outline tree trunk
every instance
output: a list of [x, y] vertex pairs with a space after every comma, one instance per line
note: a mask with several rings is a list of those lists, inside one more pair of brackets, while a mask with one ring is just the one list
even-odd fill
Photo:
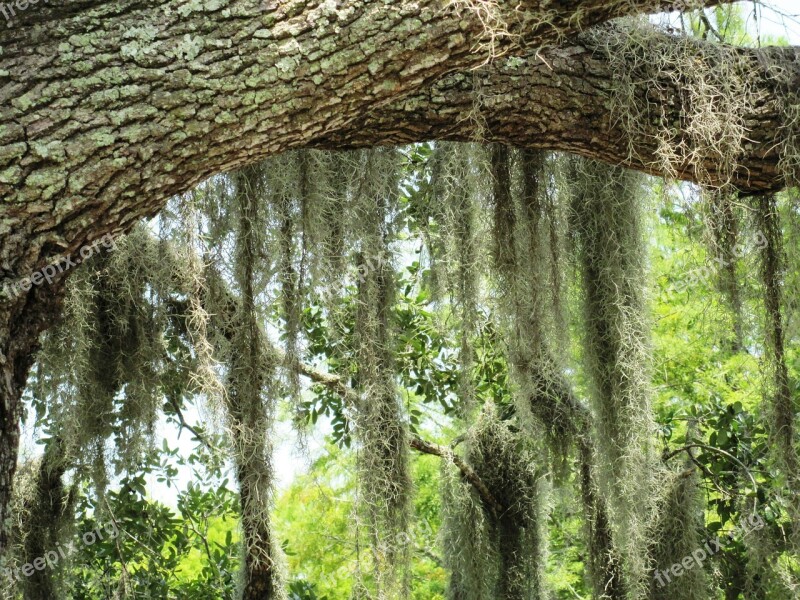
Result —
[[56, 284], [44, 293], [41, 288], [34, 289], [28, 298], [28, 302], [12, 311], [3, 311], [0, 306], [0, 557], [8, 545], [11, 516], [9, 512], [14, 476], [16, 472], [20, 430], [20, 421], [23, 411], [22, 394], [24, 390], [29, 370], [33, 363], [38, 345], [38, 334], [54, 321], [60, 309], [60, 302], [63, 292], [63, 286]]

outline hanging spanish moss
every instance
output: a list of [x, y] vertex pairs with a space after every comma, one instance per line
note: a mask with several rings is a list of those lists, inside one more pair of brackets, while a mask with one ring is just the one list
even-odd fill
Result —
[[587, 541], [587, 579], [595, 597], [611, 600], [623, 600], [627, 597], [624, 582], [621, 558], [613, 543], [611, 527], [605, 501], [601, 494], [597, 478], [597, 459], [593, 441], [590, 423], [588, 419], [578, 438], [579, 480], [584, 522], [584, 529]]
[[743, 592], [744, 598], [759, 600], [796, 600], [800, 582], [796, 562], [796, 553], [786, 553], [784, 544], [766, 527], [755, 528], [742, 538], [742, 543], [745, 549], [747, 561], [742, 574], [745, 580]]
[[[94, 254], [68, 282], [63, 322], [46, 334], [31, 390], [41, 414], [47, 414], [49, 439], [44, 443], [44, 452], [29, 486], [21, 485], [17, 492], [21, 554], [30, 563], [58, 544], [71, 520], [75, 493], [88, 479], [92, 479], [95, 495], [102, 500], [112, 466], [115, 473], [135, 471], [150, 448], [163, 395], [162, 382], [166, 357], [164, 334], [168, 319], [165, 300], [173, 291], [178, 268], [172, 252], [145, 227], [137, 227], [126, 237], [113, 241], [107, 238], [94, 246]], [[57, 596], [55, 574], [49, 568], [23, 580], [22, 589], [27, 600]], [[72, 488], [66, 488], [66, 473], [71, 472]]]
[[124, 399], [119, 409], [119, 421], [116, 446], [121, 457], [131, 457], [131, 462], [121, 464], [120, 468], [129, 469], [138, 464], [138, 459], [152, 444], [155, 426], [163, 400], [162, 378], [166, 362], [165, 334], [168, 318], [165, 301], [173, 291], [175, 274], [179, 268], [170, 249], [142, 226], [121, 240], [116, 250], [109, 255], [108, 280], [115, 283], [115, 302], [112, 310], [117, 322], [117, 332], [112, 335], [124, 340], [120, 348], [119, 379], [125, 383], [122, 392]]
[[[305, 152], [289, 152], [272, 159], [263, 165], [268, 171], [267, 179], [269, 186], [268, 196], [274, 216], [277, 260], [277, 281], [280, 291], [280, 309], [284, 324], [283, 330], [287, 366], [297, 362], [299, 355], [298, 344], [303, 298], [302, 287], [305, 279], [306, 255], [304, 224], [309, 191], [308, 163]], [[299, 392], [299, 376], [296, 369], [286, 368], [286, 374], [291, 394], [296, 397]]]
[[459, 332], [460, 340], [459, 399], [462, 415], [466, 416], [476, 404], [472, 375], [474, 364], [473, 338], [477, 333], [480, 275], [484, 270], [484, 259], [480, 241], [484, 230], [480, 219], [482, 201], [485, 194], [486, 151], [476, 144], [441, 142], [436, 145], [432, 158], [431, 201], [421, 218], [431, 259], [431, 267], [434, 292], [440, 297], [447, 293], [460, 321]]
[[47, 334], [43, 347], [35, 390], [46, 403], [59, 433], [69, 446], [65, 452], [74, 467], [95, 469], [97, 489], [102, 489], [106, 461], [105, 441], [113, 438], [116, 450], [113, 457], [117, 472], [135, 467], [150, 444], [162, 399], [161, 378], [165, 358], [164, 331], [168, 317], [163, 299], [172, 291], [176, 267], [170, 253], [142, 226], [115, 244], [113, 252], [98, 252], [69, 282], [63, 323]]
[[241, 600], [284, 598], [280, 547], [273, 535], [270, 516], [274, 484], [271, 437], [277, 391], [274, 359], [265, 352], [260, 313], [257, 300], [264, 287], [259, 275], [259, 264], [267, 254], [265, 243], [265, 217], [262, 209], [264, 193], [264, 174], [259, 167], [249, 167], [236, 173], [233, 178], [235, 209], [239, 219], [235, 242], [234, 276], [241, 299], [234, 318], [233, 335], [229, 337], [227, 412], [240, 492], [244, 549]]
[[[654, 571], [651, 580], [650, 600], [706, 600], [712, 596], [708, 574], [700, 560], [711, 560], [711, 551], [706, 552], [705, 503], [700, 486], [699, 473], [688, 460], [684, 471], [670, 473], [664, 477], [666, 493], [659, 508], [659, 517], [653, 528], [655, 534], [652, 549]], [[671, 570], [674, 564], [681, 564], [686, 557], [698, 557], [698, 563], [683, 572], [678, 579]]]
[[[743, 117], [754, 109], [758, 99], [747, 82], [751, 70], [765, 68], [763, 64], [746, 61], [733, 45], [710, 44], [693, 37], [660, 30], [644, 18], [621, 20], [595, 28], [585, 34], [586, 41], [609, 59], [614, 77], [611, 101], [615, 120], [619, 121], [628, 134], [631, 155], [636, 154], [635, 143], [653, 148], [659, 161], [659, 168], [675, 178], [681, 169], [691, 168], [697, 181], [720, 187], [728, 183], [735, 173], [747, 139], [748, 126]], [[671, 115], [664, 110], [654, 114], [650, 94], [667, 86], [679, 91], [679, 96], [674, 101], [681, 107], [679, 124], [674, 123]], [[708, 172], [709, 165], [713, 165], [718, 175], [712, 178]]]
[[[800, 187], [787, 192], [784, 196], [784, 200], [779, 207], [781, 211], [780, 220], [785, 231], [785, 242], [784, 246], [787, 266], [800, 265]], [[784, 300], [786, 327], [786, 345], [790, 348], [800, 342], [800, 268], [787, 268], [785, 274], [783, 301]]]
[[[41, 466], [41, 460], [30, 460], [21, 462], [15, 476], [15, 485], [10, 512], [12, 519], [10, 526], [9, 546], [0, 563], [1, 568], [14, 570], [21, 567], [26, 562], [28, 541], [28, 532], [35, 528], [31, 507], [35, 503], [38, 496], [37, 481]], [[15, 584], [11, 578], [5, 576], [0, 579], [0, 600], [19, 600], [22, 590]], [[48, 533], [40, 536], [43, 540], [47, 539]]]
[[356, 259], [358, 278], [354, 335], [354, 347], [356, 363], [356, 388], [359, 394], [355, 415], [356, 435], [360, 444], [358, 455], [361, 496], [370, 528], [378, 597], [406, 596], [407, 592], [408, 545], [400, 542], [409, 525], [410, 515], [411, 481], [408, 463], [408, 434], [395, 380], [392, 332], [392, 311], [395, 285], [389, 247], [396, 204], [400, 156], [394, 149], [377, 149], [356, 154], [361, 164], [361, 179], [356, 184], [352, 199], [352, 211], [355, 235], [359, 243]]
[[[33, 481], [21, 481], [21, 492], [16, 493], [19, 505], [13, 513], [17, 515], [18, 527], [16, 531], [21, 549], [20, 564], [30, 564], [55, 549], [64, 541], [72, 523], [77, 490], [75, 486], [67, 486], [64, 477], [70, 465], [64, 440], [55, 436], [47, 441], [43, 456], [31, 466], [31, 472], [26, 475]], [[61, 597], [65, 594], [58, 583], [62, 580], [52, 567], [42, 570], [37, 569], [30, 577], [23, 578], [21, 588], [25, 600], [50, 600]]]
[[[194, 365], [191, 373], [193, 392], [204, 394], [211, 405], [217, 407], [221, 406], [225, 391], [219, 376], [219, 364], [214, 355], [214, 348], [209, 338], [208, 330], [210, 317], [207, 304], [206, 271], [204, 245], [200, 237], [200, 200], [207, 200], [203, 210], [209, 222], [212, 240], [221, 243], [231, 211], [219, 216], [214, 212], [227, 204], [218, 201], [225, 193], [224, 183], [220, 178], [206, 184], [213, 190], [206, 189], [204, 194], [197, 191], [184, 195], [180, 203], [180, 219], [182, 224], [178, 236], [179, 243], [176, 252], [179, 256], [179, 262], [183, 267], [180, 278], [181, 283], [180, 290], [187, 298], [186, 325], [188, 336], [194, 356]], [[207, 201], [214, 197], [217, 201]]]
[[501, 144], [491, 144], [490, 149], [490, 165], [492, 177], [493, 241], [493, 259], [495, 267], [499, 272], [505, 274], [514, 272], [518, 257], [515, 245], [516, 217], [511, 186], [511, 176], [510, 151], [508, 146]]
[[528, 436], [512, 430], [508, 423], [499, 420], [494, 404], [487, 404], [467, 438], [467, 459], [503, 508], [502, 512], [497, 512], [481, 503], [472, 489], [445, 468], [443, 498], [447, 499], [443, 524], [443, 545], [446, 562], [451, 573], [448, 595], [450, 599], [469, 600], [492, 598], [500, 600], [539, 600], [545, 598], [544, 567], [546, 562], [544, 536], [545, 513], [542, 498], [545, 482], [544, 474], [537, 468], [536, 453], [530, 448]]
[[348, 243], [349, 229], [347, 203], [348, 192], [358, 176], [358, 165], [354, 164], [351, 152], [329, 152], [314, 150], [303, 150], [299, 171], [301, 182], [302, 224], [304, 255], [307, 261], [312, 296], [330, 311], [337, 309], [342, 296], [341, 285], [343, 274], [347, 272]]
[[488, 513], [481, 500], [474, 492], [473, 486], [463, 478], [460, 471], [447, 459], [442, 464], [441, 487], [442, 510], [441, 543], [445, 565], [450, 574], [447, 590], [447, 600], [477, 600], [494, 597], [499, 577], [499, 556], [492, 534], [492, 529]]
[[564, 322], [562, 294], [563, 280], [561, 256], [564, 242], [564, 212], [549, 192], [548, 181], [555, 166], [554, 159], [542, 153], [524, 152], [511, 154], [503, 147], [494, 144], [492, 148], [493, 200], [494, 224], [493, 228], [494, 262], [498, 277], [498, 303], [509, 330], [509, 354], [520, 415], [533, 414], [539, 426], [545, 429], [557, 472], [565, 474], [567, 465], [568, 450], [575, 439], [576, 424], [570, 406], [565, 406], [565, 391], [570, 388], [563, 375], [563, 366], [560, 362], [565, 346]]
[[793, 528], [792, 541], [796, 548], [800, 548], [800, 464], [797, 447], [795, 414], [800, 410], [793, 395], [786, 359], [785, 336], [785, 326], [783, 310], [783, 293], [784, 265], [783, 240], [778, 208], [775, 196], [768, 195], [754, 198], [756, 225], [766, 241], [760, 256], [760, 270], [764, 296], [764, 305], [766, 314], [765, 331], [767, 369], [770, 380], [766, 382], [765, 395], [770, 412], [770, 436], [775, 449], [775, 456], [783, 476]]
[[651, 407], [648, 336], [645, 299], [646, 247], [644, 243], [643, 202], [639, 177], [629, 172], [592, 161], [576, 161], [573, 165], [573, 215], [578, 244], [578, 255], [583, 281], [584, 324], [585, 330], [584, 353], [590, 384], [598, 449], [600, 490], [607, 501], [614, 542], [622, 558], [625, 583], [629, 598], [644, 598], [647, 592], [650, 566], [646, 550], [649, 545], [649, 529], [654, 506], [649, 505], [659, 467], [654, 451], [655, 430]]
[[733, 322], [734, 337], [732, 344], [734, 350], [741, 350], [744, 346], [743, 300], [738, 272], [739, 261], [738, 250], [741, 214], [734, 203], [734, 198], [731, 193], [715, 189], [706, 189], [703, 193], [707, 214], [706, 220], [707, 242], [709, 257], [716, 271], [717, 287], [725, 299]]
[[[599, 597], [624, 598], [619, 556], [613, 547], [606, 508], [597, 488], [596, 458], [589, 411], [574, 395], [562, 363], [567, 344], [563, 297], [564, 264], [561, 259], [565, 243], [566, 215], [563, 205], [568, 194], [554, 195], [550, 182], [559, 177], [560, 166], [555, 157], [536, 152], [518, 152], [510, 164], [498, 150], [493, 163], [495, 190], [495, 248], [504, 244], [512, 248], [506, 259], [496, 262], [499, 273], [499, 303], [510, 328], [509, 353], [516, 389], [518, 415], [533, 417], [533, 423], [522, 420], [523, 426], [530, 426], [532, 432], [544, 431], [554, 470], [559, 479], [566, 480], [571, 462], [571, 450], [576, 447], [580, 471], [579, 481], [588, 547], [588, 579]], [[504, 201], [512, 204], [503, 210], [497, 205]], [[510, 176], [495, 170], [512, 170]], [[506, 184], [512, 187], [507, 191], [502, 189]]]

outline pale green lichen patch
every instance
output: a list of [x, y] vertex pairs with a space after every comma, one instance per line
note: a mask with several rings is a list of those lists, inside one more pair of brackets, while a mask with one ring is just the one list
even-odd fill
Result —
[[23, 142], [9, 144], [11, 145], [0, 146], [0, 161], [6, 162], [23, 156], [28, 146]]
[[132, 58], [135, 60], [141, 56], [152, 55], [156, 53], [156, 37], [159, 29], [152, 25], [148, 24], [141, 27], [136, 27], [132, 28], [123, 35], [123, 39], [131, 40], [120, 48], [120, 52], [123, 56]]
[[157, 115], [159, 111], [153, 106], [141, 104], [138, 104], [124, 109], [111, 115], [111, 120], [114, 125], [118, 126], [130, 121], [139, 121], [151, 118]]
[[22, 171], [20, 167], [15, 165], [1, 171], [0, 172], [0, 183], [11, 184], [13, 185], [18, 183], [22, 177]]
[[134, 27], [128, 30], [122, 35], [123, 39], [135, 39], [145, 43], [153, 42], [158, 34], [159, 29], [151, 24], [146, 24], [140, 27]]
[[39, 92], [32, 90], [16, 98], [11, 101], [12, 106], [23, 112], [28, 112], [35, 104], [40, 98]]
[[202, 51], [205, 45], [205, 42], [203, 38], [199, 36], [192, 36], [187, 33], [171, 54], [180, 60], [194, 60]]
[[40, 199], [47, 200], [57, 192], [64, 188], [64, 182], [66, 178], [66, 170], [60, 167], [54, 167], [52, 168], [40, 169], [34, 172], [26, 178], [25, 185], [30, 188], [39, 190]]
[[35, 141], [31, 142], [31, 150], [34, 156], [44, 159], [50, 159], [56, 161], [62, 161], [67, 157], [64, 148], [62, 141], [43, 142]]
[[228, 5], [227, 0], [206, 0], [204, 4], [204, 10], [207, 12], [213, 12], [219, 10]]
[[150, 129], [149, 125], [135, 124], [122, 129], [119, 134], [120, 139], [130, 143], [138, 143], [150, 136]]
[[69, 44], [74, 48], [82, 48], [87, 47], [92, 45], [93, 37], [91, 34], [84, 34], [82, 35], [74, 35], [70, 36], [69, 40]]
[[177, 9], [178, 14], [184, 18], [189, 16], [193, 12], [199, 12], [203, 11], [204, 6], [202, 0], [191, 0], [179, 6]]
[[238, 119], [235, 114], [228, 112], [222, 112], [214, 119], [216, 123], [223, 124], [230, 124], [237, 123]]
[[94, 105], [100, 105], [115, 101], [119, 99], [119, 91], [115, 89], [107, 89], [96, 92], [90, 96], [90, 103]]
[[291, 57], [285, 57], [275, 63], [276, 69], [284, 75], [289, 75], [293, 73], [298, 66], [298, 62], [295, 58]]
[[92, 133], [88, 136], [89, 140], [93, 143], [94, 147], [99, 148], [109, 146], [113, 144], [115, 140], [115, 136], [107, 130], [100, 130]]
[[250, 88], [260, 88], [269, 83], [273, 82], [278, 76], [278, 71], [276, 67], [271, 67], [262, 72], [256, 74], [247, 78], [245, 81], [245, 85]]

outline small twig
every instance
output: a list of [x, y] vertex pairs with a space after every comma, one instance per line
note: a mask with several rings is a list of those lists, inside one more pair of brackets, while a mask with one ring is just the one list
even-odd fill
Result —
[[213, 452], [218, 452], [218, 449], [205, 439], [205, 437], [197, 431], [197, 429], [188, 423], [185, 418], [180, 407], [174, 398], [169, 398], [169, 402], [174, 410], [179, 421], [180, 428], [181, 430], [186, 429], [195, 436], [195, 438]]
[[687, 452], [691, 461], [701, 470], [712, 483], [712, 485], [722, 494], [732, 498], [733, 494], [720, 486], [716, 478], [710, 470], [704, 465], [698, 461], [691, 453], [692, 452]]
[[722, 35], [718, 32], [716, 30], [711, 23], [706, 14], [702, 11], [700, 11], [700, 18], [707, 31], [711, 33], [721, 42], [726, 42]]
[[568, 581], [564, 580], [564, 582], [570, 592], [579, 600], [584, 600], [584, 598], [570, 585]]
[[700, 443], [692, 443], [664, 455], [662, 461], [666, 462], [672, 458], [685, 451], [692, 457], [690, 450], [693, 448], [699, 448], [718, 453], [728, 458], [738, 464], [744, 471], [751, 480], [756, 495], [754, 499], [754, 512], [756, 511], [758, 502], [757, 493], [758, 486], [754, 477], [746, 465], [733, 455], [726, 451], [715, 447]]
[[198, 529], [192, 517], [194, 516], [190, 513], [187, 513], [189, 526], [189, 529], [197, 535], [202, 540], [209, 563], [216, 578], [221, 580], [219, 570], [210, 548], [207, 537], [207, 527], [206, 530], [206, 535], [202, 534]]
[[442, 559], [426, 548], [422, 547], [415, 547], [415, 551], [420, 554], [424, 556], [433, 562], [437, 566], [441, 568], [445, 568], [444, 562]]

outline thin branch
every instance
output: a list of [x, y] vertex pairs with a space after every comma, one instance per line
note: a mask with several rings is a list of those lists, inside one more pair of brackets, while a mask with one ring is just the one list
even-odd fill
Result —
[[[736, 457], [728, 452], [719, 448], [696, 442], [684, 446], [666, 454], [662, 458], [663, 462], [666, 462], [684, 451], [692, 458], [691, 449], [698, 448], [718, 453], [733, 461], [742, 468], [752, 482], [754, 490], [757, 492], [758, 486], [756, 481], [749, 468]], [[758, 500], [757, 493], [754, 499], [754, 512], [756, 512]]]
[[219, 450], [209, 442], [205, 438], [198, 430], [187, 422], [178, 403], [171, 397], [167, 399], [174, 410], [179, 421], [180, 429], [178, 434], [180, 437], [180, 430], [186, 429], [195, 436], [195, 438], [213, 452], [218, 452]]
[[495, 514], [500, 514], [504, 511], [504, 507], [493, 495], [474, 470], [458, 455], [448, 448], [426, 441], [416, 436], [412, 436], [410, 442], [411, 447], [422, 453], [441, 457], [452, 462], [461, 472], [465, 479], [471, 483], [484, 501]]
[[415, 551], [425, 557], [432, 561], [437, 566], [441, 568], [445, 568], [444, 561], [438, 556], [426, 548], [422, 547], [415, 547]]
[[[498, 514], [504, 511], [502, 504], [496, 499], [474, 470], [458, 455], [450, 449], [424, 440], [416, 435], [411, 435], [410, 446], [421, 453], [438, 456], [451, 461], [461, 472], [465, 479], [470, 482], [490, 509]], [[287, 365], [316, 383], [325, 386], [341, 396], [345, 401], [352, 404], [356, 396], [355, 391], [344, 383], [340, 377], [320, 370], [296, 359]], [[273, 346], [267, 341], [265, 341], [269, 351], [286, 364], [286, 354], [280, 348]]]
[[[336, 393], [348, 404], [352, 406], [356, 404], [357, 394], [340, 376], [323, 371], [297, 359], [290, 359], [284, 351], [270, 342], [268, 337], [262, 329], [261, 337], [265, 353], [284, 365], [288, 368], [292, 369], [316, 383], [326, 387]], [[502, 513], [504, 509], [503, 505], [496, 499], [472, 468], [459, 456], [451, 450], [423, 440], [417, 436], [412, 435], [410, 442], [411, 447], [421, 452], [441, 457], [451, 461], [461, 472], [463, 477], [473, 485], [490, 510], [497, 514]], [[236, 313], [236, 301], [229, 292], [223, 309], [226, 314], [218, 315], [229, 324], [233, 322], [230, 317]], [[230, 325], [224, 328], [226, 336], [232, 336], [236, 333], [230, 329]], [[218, 274], [213, 274], [221, 280]]]
[[706, 31], [712, 33], [720, 42], [725, 42], [725, 40], [721, 34], [714, 28], [707, 16], [703, 11], [700, 11], [700, 18], [703, 24], [706, 28]]

